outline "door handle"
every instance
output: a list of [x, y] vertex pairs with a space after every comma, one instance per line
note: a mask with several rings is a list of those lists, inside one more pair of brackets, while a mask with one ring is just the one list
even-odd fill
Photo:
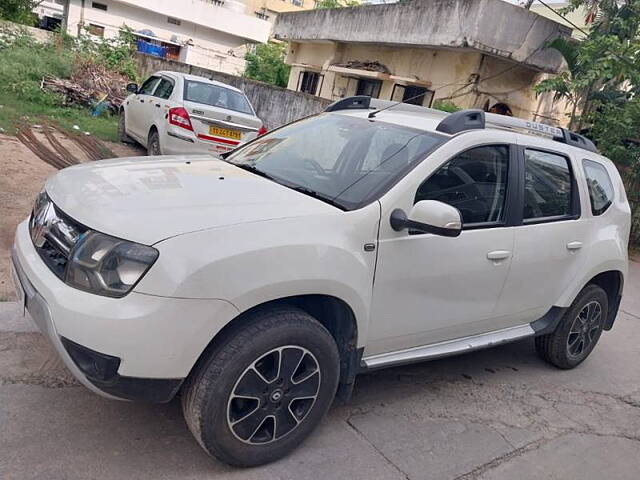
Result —
[[581, 249], [583, 245], [583, 243], [578, 241], [575, 241], [567, 243], [566, 248], [571, 251], [573, 251]]
[[159, 104], [155, 104], [155, 107], [159, 108], [162, 106]]
[[487, 258], [488, 260], [497, 261], [503, 260], [508, 258], [511, 256], [511, 252], [506, 250], [496, 250], [487, 253]]

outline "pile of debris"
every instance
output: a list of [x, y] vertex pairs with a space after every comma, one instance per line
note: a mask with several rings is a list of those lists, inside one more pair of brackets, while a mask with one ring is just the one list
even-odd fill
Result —
[[335, 66], [339, 67], [364, 70], [367, 71], [378, 72], [388, 74], [392, 73], [387, 66], [377, 61], [349, 61], [344, 63], [334, 64]]
[[42, 88], [62, 95], [67, 103], [90, 108], [95, 112], [100, 112], [106, 110], [117, 113], [120, 105], [127, 95], [126, 86], [129, 81], [126, 77], [101, 65], [89, 61], [79, 64], [70, 80], [50, 76], [44, 77], [41, 84]]

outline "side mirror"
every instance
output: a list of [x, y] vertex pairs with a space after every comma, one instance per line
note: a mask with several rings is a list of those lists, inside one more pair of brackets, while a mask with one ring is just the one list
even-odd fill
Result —
[[424, 200], [416, 203], [413, 207], [408, 217], [402, 209], [395, 209], [391, 214], [390, 220], [391, 226], [395, 231], [401, 231], [405, 229], [426, 233], [450, 237], [455, 237], [459, 236], [462, 230], [462, 219], [460, 211], [456, 208], [445, 203], [433, 200]]
[[138, 85], [135, 83], [128, 83], [126, 86], [126, 90], [131, 93], [137, 93], [139, 88], [138, 89]]

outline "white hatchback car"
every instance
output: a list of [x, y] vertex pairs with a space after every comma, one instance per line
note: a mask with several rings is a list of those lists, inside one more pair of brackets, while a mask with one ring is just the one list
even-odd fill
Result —
[[562, 369], [573, 368], [589, 355], [603, 331], [613, 328], [626, 276], [630, 210], [620, 176], [612, 163], [597, 153], [589, 140], [565, 130], [472, 110], [450, 114], [411, 105], [396, 105], [355, 96], [333, 104], [323, 113], [284, 126], [218, 159], [210, 156], [118, 159], [65, 168], [47, 181], [30, 218], [18, 226], [12, 258], [18, 293], [41, 330], [47, 335], [70, 370], [89, 390], [113, 398], [166, 402], [180, 392], [188, 426], [205, 450], [228, 463], [245, 466], [267, 463], [294, 449], [319, 423], [336, 396], [348, 399], [357, 373], [388, 366], [432, 359], [533, 336], [541, 358]]
[[224, 153], [265, 133], [266, 129], [244, 93], [235, 87], [202, 77], [175, 72], [161, 71], [152, 75], [139, 87], [135, 84], [128, 84], [127, 90], [132, 92], [121, 105], [118, 132], [120, 140], [126, 143], [134, 140], [146, 148], [149, 155], [200, 153]]

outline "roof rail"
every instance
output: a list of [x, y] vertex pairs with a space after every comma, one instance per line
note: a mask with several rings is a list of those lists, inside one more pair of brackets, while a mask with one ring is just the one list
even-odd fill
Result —
[[481, 110], [473, 109], [469, 109], [456, 112], [448, 116], [440, 122], [436, 129], [444, 133], [453, 134], [473, 129], [483, 129], [488, 125], [511, 129], [522, 130], [529, 134], [540, 135], [545, 136], [568, 145], [598, 153], [597, 149], [593, 142], [584, 136], [566, 129], [513, 117], [490, 113], [486, 113]]
[[[447, 115], [438, 125], [436, 130], [448, 134], [454, 134], [473, 129], [484, 129], [487, 125], [510, 129], [521, 130], [529, 134], [542, 135], [571, 146], [598, 153], [597, 149], [593, 142], [584, 136], [566, 129], [513, 117], [490, 113], [486, 113], [479, 109], [466, 109]], [[360, 109], [380, 108], [397, 105], [398, 110], [423, 111], [434, 111], [427, 108], [410, 104], [405, 104], [388, 101], [373, 99], [369, 96], [360, 95], [345, 98], [337, 101], [326, 107], [325, 112]]]

